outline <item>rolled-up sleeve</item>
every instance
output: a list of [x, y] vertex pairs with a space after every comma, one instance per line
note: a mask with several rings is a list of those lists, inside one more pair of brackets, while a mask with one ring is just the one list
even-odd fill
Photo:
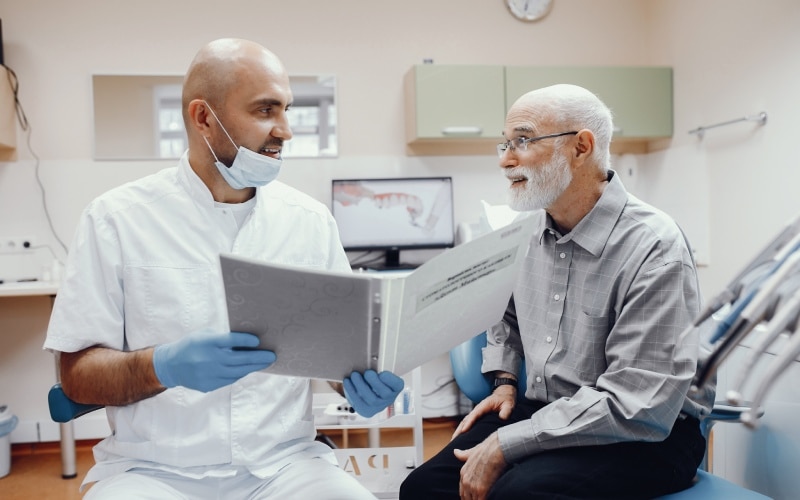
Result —
[[523, 354], [523, 349], [518, 326], [513, 296], [509, 302], [507, 309], [501, 322], [495, 325], [487, 331], [487, 345], [483, 350], [483, 361], [481, 369], [482, 373], [490, 373], [496, 371], [501, 371], [509, 373], [518, 373]]

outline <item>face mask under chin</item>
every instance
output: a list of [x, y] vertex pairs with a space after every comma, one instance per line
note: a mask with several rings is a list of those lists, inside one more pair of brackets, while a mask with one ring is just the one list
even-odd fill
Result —
[[261, 187], [275, 180], [279, 174], [282, 163], [282, 159], [275, 158], [257, 153], [243, 146], [237, 146], [210, 106], [206, 105], [232, 144], [238, 149], [230, 167], [220, 161], [210, 144], [208, 139], [204, 137], [206, 143], [215, 159], [215, 165], [220, 173], [229, 185], [235, 189], [243, 189], [249, 187]]
[[232, 164], [229, 168], [220, 161], [216, 161], [215, 164], [222, 175], [231, 186], [236, 189], [243, 189], [247, 187], [261, 187], [276, 179], [280, 171], [282, 160], [259, 154], [240, 145]]

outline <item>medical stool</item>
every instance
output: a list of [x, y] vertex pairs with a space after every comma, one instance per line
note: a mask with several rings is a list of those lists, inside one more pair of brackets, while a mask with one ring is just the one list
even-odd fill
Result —
[[[453, 349], [450, 353], [451, 364], [455, 380], [461, 391], [474, 403], [478, 403], [491, 393], [489, 377], [481, 373], [482, 357], [482, 348], [487, 345], [485, 331]], [[766, 500], [770, 498], [742, 487], [710, 473], [703, 468], [707, 466], [705, 458], [695, 477], [693, 485], [686, 490], [660, 497], [656, 500]], [[707, 438], [715, 421], [737, 421], [740, 414], [747, 408], [740, 408], [723, 405], [715, 405], [714, 411], [700, 422], [703, 436]], [[524, 362], [520, 371], [518, 395], [523, 395], [525, 391], [526, 376]]]
[[103, 407], [102, 405], [89, 405], [76, 403], [68, 398], [64, 392], [59, 382], [50, 388], [48, 395], [48, 403], [51, 419], [61, 425], [61, 440], [62, 478], [69, 479], [77, 476], [75, 441], [72, 422], [76, 418]]
[[[76, 454], [74, 437], [71, 426], [72, 420], [103, 407], [102, 405], [83, 404], [72, 401], [64, 392], [59, 382], [51, 387], [48, 396], [48, 403], [51, 419], [62, 425], [61, 453], [62, 457], [62, 477], [67, 480], [77, 476], [76, 465]], [[336, 448], [335, 443], [327, 436], [318, 432], [316, 439], [332, 448]], [[69, 425], [66, 429], [62, 426]]]

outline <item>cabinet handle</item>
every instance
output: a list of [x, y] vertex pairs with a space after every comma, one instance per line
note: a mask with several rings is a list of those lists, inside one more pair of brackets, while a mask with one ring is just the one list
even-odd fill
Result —
[[477, 126], [450, 126], [442, 129], [442, 135], [478, 136], [482, 135], [482, 128]]
[[622, 135], [623, 133], [623, 129], [620, 127], [614, 127], [612, 133], [612, 135]]

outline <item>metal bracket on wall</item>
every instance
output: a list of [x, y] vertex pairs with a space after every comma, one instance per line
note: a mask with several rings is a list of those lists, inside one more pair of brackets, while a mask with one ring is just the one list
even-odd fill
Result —
[[698, 127], [689, 131], [689, 134], [697, 134], [700, 139], [704, 138], [705, 131], [709, 129], [746, 121], [753, 122], [757, 122], [759, 126], [767, 123], [767, 113], [763, 111], [755, 115], [751, 115], [715, 124], [711, 125], [703, 126]]

